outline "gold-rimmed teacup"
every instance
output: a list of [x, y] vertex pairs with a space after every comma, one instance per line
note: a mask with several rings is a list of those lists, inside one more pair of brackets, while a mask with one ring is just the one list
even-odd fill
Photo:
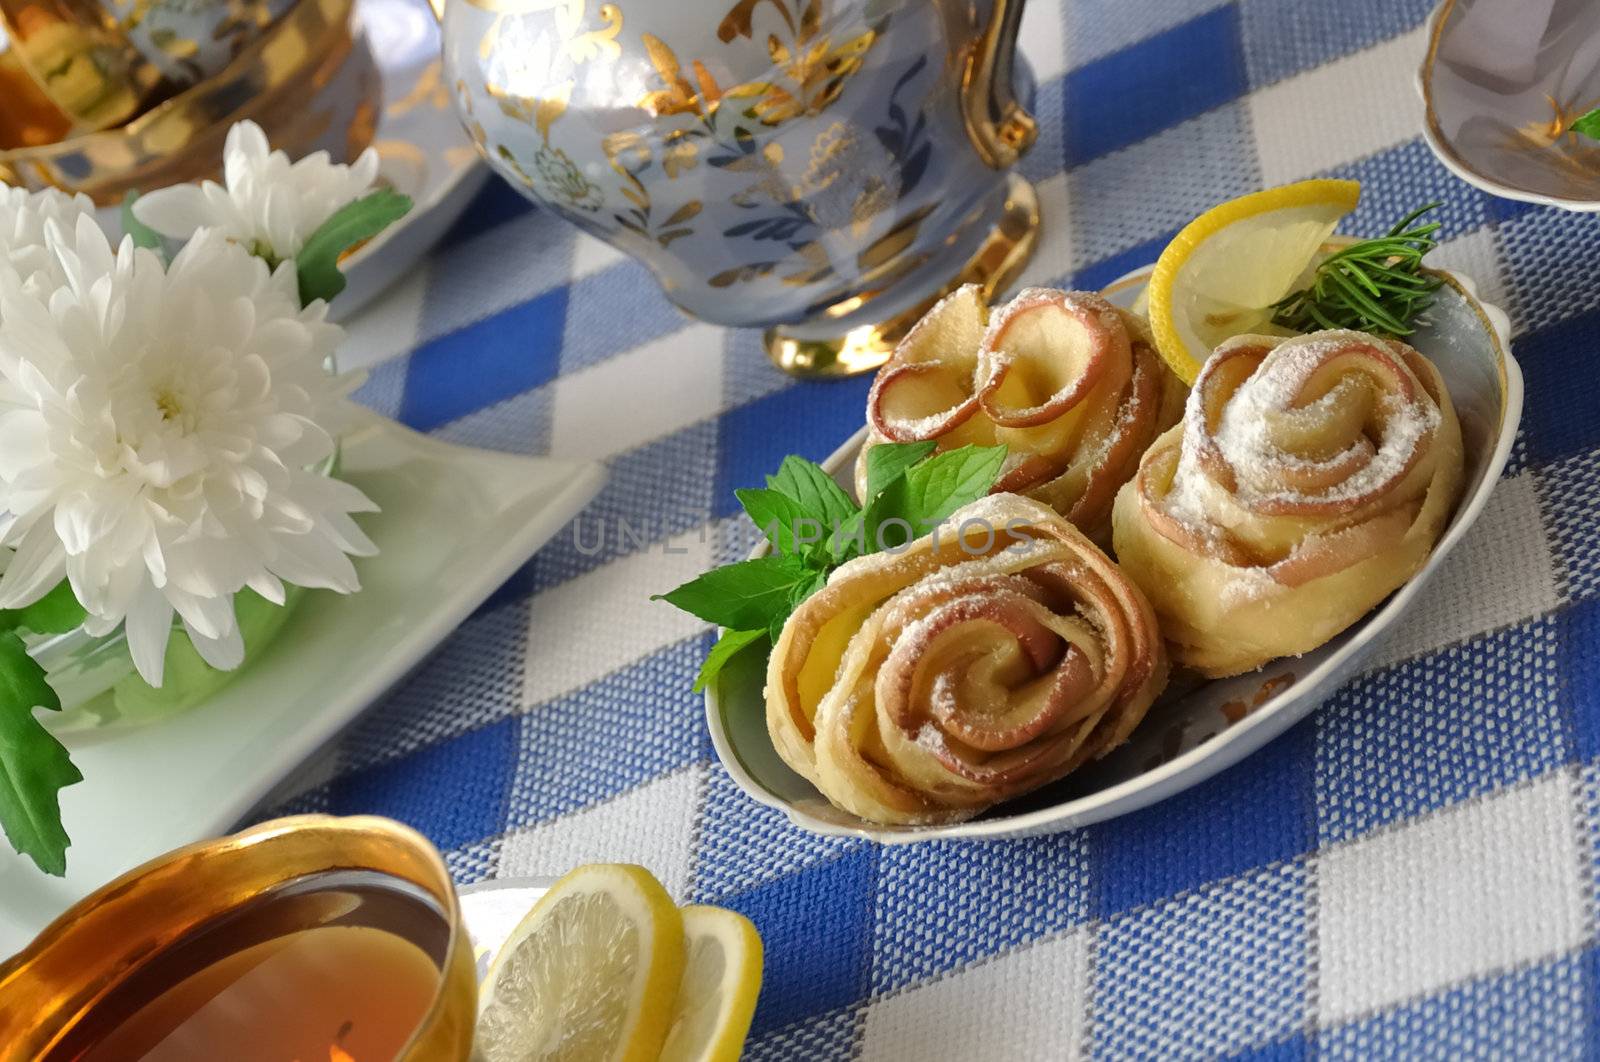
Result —
[[297, 0], [230, 0], [197, 4], [189, 0], [0, 0], [0, 28], [9, 39], [13, 64], [30, 75], [34, 91], [47, 102], [72, 133], [100, 130], [123, 124], [167, 97], [218, 73], [292, 9]]
[[341, 162], [355, 158], [372, 140], [381, 103], [381, 80], [369, 46], [351, 25], [352, 0], [300, 0], [291, 11], [245, 49], [222, 72], [174, 96], [125, 125], [52, 142], [0, 150], [0, 182], [32, 188], [54, 187], [87, 194], [103, 205], [120, 201], [130, 190], [145, 190], [211, 176], [219, 170], [227, 129], [238, 120], [251, 119], [261, 125], [274, 145], [297, 157], [323, 147]]
[[[370, 930], [394, 935], [427, 952], [438, 979], [431, 996], [405, 1018], [409, 1027], [365, 1031], [400, 1047], [394, 1057], [411, 1062], [464, 1062], [470, 1050], [476, 1007], [476, 980], [471, 946], [448, 870], [434, 847], [417, 832], [389, 819], [309, 815], [271, 821], [231, 837], [189, 846], [139, 867], [85, 898], [45, 929], [26, 949], [0, 966], [0, 1060], [41, 1062], [118, 1057], [119, 1037], [148, 1036], [152, 1010], [169, 1019], [170, 986], [189, 986], [246, 953], [284, 938], [251, 933], [263, 923], [246, 918], [265, 903], [293, 900], [302, 915], [306, 896], [332, 896], [315, 910], [323, 921], [299, 932]], [[298, 986], [278, 981], [275, 1008], [236, 1008], [227, 1018], [227, 1031], [241, 1044], [246, 1036], [277, 1037], [296, 1015], [283, 1013], [284, 996]], [[349, 993], [370, 1023], [398, 1016], [389, 998], [397, 986], [380, 978]], [[398, 921], [393, 903], [368, 926], [358, 903], [345, 898], [361, 888], [385, 890], [411, 903], [399, 908], [416, 916]], [[352, 1041], [362, 1017], [356, 1016], [324, 1046], [319, 1058], [361, 1057]], [[178, 965], [173, 956], [194, 956], [203, 944], [210, 965]], [[332, 1050], [341, 1038], [353, 1047], [342, 1056]], [[175, 980], [173, 971], [193, 969], [187, 979]], [[192, 1019], [179, 1016], [176, 1037]], [[240, 951], [227, 951], [230, 939], [240, 942]]]

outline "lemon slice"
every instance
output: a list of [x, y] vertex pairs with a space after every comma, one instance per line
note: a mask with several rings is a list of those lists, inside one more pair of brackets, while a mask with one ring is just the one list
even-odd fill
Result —
[[657, 1058], [670, 1026], [685, 961], [684, 920], [669, 895], [648, 871], [633, 865], [597, 864], [579, 867], [560, 879], [517, 926], [490, 966], [483, 986], [475, 1038], [475, 1057], [490, 1062], [531, 1062], [535, 1060], [647, 1062]]
[[1187, 383], [1192, 383], [1214, 346], [1230, 336], [1253, 332], [1288, 334], [1270, 324], [1271, 305], [1309, 281], [1317, 254], [1336, 226], [1357, 204], [1361, 186], [1355, 181], [1318, 178], [1249, 194], [1212, 208], [1185, 227], [1162, 252], [1148, 286], [1148, 314], [1159, 351], [1174, 371]]
[[661, 1062], [738, 1062], [753, 1015], [762, 979], [764, 945], [752, 922], [735, 912], [708, 906], [687, 906], [682, 911], [687, 941], [687, 960], [674, 1020], [660, 1055]]

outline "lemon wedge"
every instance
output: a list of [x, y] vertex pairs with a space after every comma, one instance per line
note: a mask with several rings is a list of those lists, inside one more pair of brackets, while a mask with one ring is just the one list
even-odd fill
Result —
[[1212, 208], [1187, 225], [1162, 252], [1148, 286], [1148, 316], [1160, 354], [1184, 382], [1192, 384], [1202, 364], [1217, 344], [1231, 336], [1246, 333], [1289, 334], [1271, 324], [1271, 305], [1308, 282], [1320, 249], [1341, 219], [1356, 207], [1361, 187], [1357, 181], [1318, 179], [1281, 186], [1242, 196]]
[[492, 962], [481, 990], [474, 1056], [489, 1062], [532, 1062], [536, 1060], [650, 1062], [658, 1057], [672, 1023], [685, 965], [684, 917], [660, 883], [640, 866], [613, 864], [580, 866], [559, 880], [520, 922]]
[[747, 1036], [762, 981], [763, 944], [752, 922], [735, 912], [708, 906], [689, 906], [682, 909], [687, 948], [687, 960], [673, 1023], [660, 1055], [661, 1062], [737, 1062]]

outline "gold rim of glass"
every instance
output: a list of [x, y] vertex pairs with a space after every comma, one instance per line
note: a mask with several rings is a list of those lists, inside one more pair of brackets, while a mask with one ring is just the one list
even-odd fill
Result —
[[136, 868], [82, 900], [44, 929], [27, 948], [0, 965], [0, 1061], [41, 1059], [93, 1011], [96, 1004], [144, 964], [208, 922], [291, 880], [334, 870], [370, 871], [419, 887], [437, 902], [450, 929], [438, 990], [399, 1058], [411, 1062], [466, 1059], [470, 1049], [476, 1010], [476, 976], [472, 952], [451, 876], [437, 850], [420, 833], [392, 820], [370, 816], [305, 815], [271, 821], [226, 838], [187, 846]]

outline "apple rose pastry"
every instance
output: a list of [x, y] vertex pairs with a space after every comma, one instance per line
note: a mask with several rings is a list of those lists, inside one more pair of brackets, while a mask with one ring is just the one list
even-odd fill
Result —
[[1115, 509], [1115, 548], [1121, 564], [1153, 601], [1175, 660], [1215, 678], [1251, 670], [1273, 658], [1315, 650], [1359, 618], [1420, 569], [1440, 535], [1460, 491], [1463, 455], [1459, 423], [1448, 393], [1431, 362], [1403, 343], [1342, 329], [1296, 337], [1238, 336], [1218, 346], [1195, 381], [1182, 426], [1165, 433], [1144, 457], [1138, 476], [1120, 492]]
[[1150, 604], [1136, 586], [1086, 537], [1049, 508], [1021, 496], [992, 495], [955, 512], [942, 534], [921, 538], [897, 553], [870, 554], [845, 564], [789, 618], [770, 657], [766, 691], [769, 730], [779, 754], [837, 806], [869, 821], [891, 824], [928, 824], [966, 819], [999, 802], [1049, 783], [1124, 741], [1166, 683], [1168, 664]]
[[1109, 543], [1111, 510], [1118, 487], [1131, 478], [1146, 447], [1181, 416], [1184, 388], [1156, 354], [1144, 323], [1095, 294], [1035, 288], [1024, 290], [990, 318], [979, 287], [967, 284], [941, 301], [913, 328], [875, 378], [868, 404], [869, 437], [856, 467], [858, 496], [866, 495], [867, 451], [884, 442], [935, 441], [941, 451], [969, 444], [1007, 446], [1009, 456], [993, 491], [1020, 493], [1047, 503], [1103, 546]]

